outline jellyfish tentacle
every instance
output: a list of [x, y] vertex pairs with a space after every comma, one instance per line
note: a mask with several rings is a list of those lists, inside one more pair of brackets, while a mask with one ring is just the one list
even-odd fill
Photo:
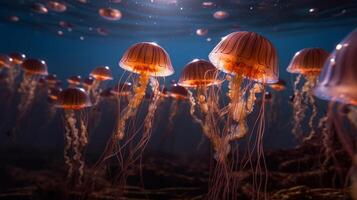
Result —
[[134, 95], [132, 99], [128, 104], [124, 111], [123, 115], [119, 118], [117, 130], [115, 134], [115, 139], [118, 140], [122, 140], [125, 134], [125, 125], [127, 120], [134, 115], [135, 115], [137, 109], [145, 95], [145, 93], [149, 79], [149, 78], [150, 77], [145, 74], [143, 74], [139, 76], [138, 85], [134, 86]]
[[171, 133], [172, 130], [174, 125], [174, 119], [178, 112], [179, 106], [179, 102], [175, 99], [171, 102], [170, 109], [171, 112], [169, 113], [168, 126], [167, 131], [168, 129], [168, 133]]
[[70, 154], [71, 148], [73, 141], [71, 134], [72, 128], [71, 129], [70, 115], [66, 110], [65, 112], [65, 116], [66, 120], [65, 127], [65, 142], [64, 153], [64, 157], [65, 163], [66, 163], [68, 168], [67, 173], [67, 179], [71, 179], [73, 175], [73, 173], [74, 167], [70, 158]]
[[302, 78], [302, 75], [298, 75], [294, 84], [294, 96], [293, 105], [294, 119], [294, 123], [292, 131], [297, 140], [301, 141], [303, 137], [302, 127], [301, 129], [301, 123], [305, 116], [306, 106], [302, 103], [304, 94], [303, 93], [298, 91], [297, 87], [300, 82]]

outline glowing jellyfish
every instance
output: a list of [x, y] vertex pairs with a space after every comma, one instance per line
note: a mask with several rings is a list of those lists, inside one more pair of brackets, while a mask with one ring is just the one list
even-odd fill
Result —
[[170, 133], [172, 130], [174, 126], [174, 119], [177, 114], [178, 114], [181, 102], [187, 101], [189, 98], [190, 97], [189, 92], [186, 88], [181, 86], [177, 84], [172, 84], [169, 90], [168, 94], [172, 99], [171, 105], [169, 110], [170, 110], [168, 122], [168, 131], [166, 132]]
[[18, 16], [14, 15], [10, 16], [7, 18], [12, 22], [16, 22], [20, 21], [20, 18]]
[[268, 102], [270, 109], [268, 113], [268, 116], [269, 124], [271, 124], [275, 127], [280, 125], [281, 120], [278, 120], [279, 113], [282, 101], [281, 95], [280, 95], [282, 91], [286, 90], [286, 83], [284, 80], [280, 79], [278, 80], [280, 81], [268, 85], [272, 90], [270, 94], [271, 94], [271, 98]]
[[80, 75], [76, 75], [78, 76], [72, 76], [67, 79], [68, 87], [77, 87], [81, 85], [82, 79]]
[[155, 43], [142, 42], [135, 44], [128, 49], [124, 54], [122, 58], [119, 63], [120, 67], [128, 71], [139, 75], [137, 82], [135, 82], [133, 86], [134, 90], [134, 93], [127, 107], [123, 112], [118, 123], [118, 128], [115, 136], [119, 141], [124, 137], [125, 125], [127, 120], [135, 115], [138, 107], [145, 95], [145, 92], [150, 79], [150, 85], [154, 94], [154, 99], [149, 107], [149, 112], [145, 121], [145, 127], [147, 131], [150, 131], [152, 126], [152, 122], [158, 101], [159, 101], [159, 82], [153, 77], [163, 77], [168, 76], [174, 73], [170, 58], [167, 52], [161, 47]]
[[58, 86], [54, 86], [50, 88], [49, 88], [47, 92], [47, 102], [48, 104], [46, 112], [47, 112], [47, 117], [46, 115], [45, 121], [40, 128], [40, 130], [42, 130], [47, 127], [52, 122], [56, 115], [57, 111], [56, 107], [56, 103], [62, 91], [62, 88]]
[[121, 19], [122, 15], [121, 11], [117, 9], [111, 8], [100, 8], [99, 11], [99, 15], [105, 19], [113, 21]]
[[210, 1], [204, 1], [203, 3], [202, 1], [202, 5], [204, 8], [208, 8], [216, 6], [215, 5], [215, 3]]
[[[190, 113], [195, 122], [199, 124], [202, 128], [205, 135], [211, 142], [216, 155], [216, 159], [223, 162], [225, 161], [226, 156], [229, 152], [228, 142], [223, 144], [224, 139], [220, 138], [219, 133], [213, 132], [214, 128], [211, 119], [214, 111], [217, 111], [217, 104], [216, 98], [214, 92], [208, 90], [213, 86], [221, 84], [222, 80], [218, 76], [218, 70], [209, 62], [205, 60], [200, 60], [196, 59], [186, 65], [182, 71], [179, 79], [178, 84], [186, 88], [192, 89], [195, 91], [190, 91]], [[199, 110], [203, 116], [201, 118], [195, 113], [197, 105]]]
[[93, 77], [94, 81], [92, 86], [91, 87], [90, 94], [93, 96], [94, 100], [93, 102], [95, 106], [99, 101], [99, 94], [101, 91], [101, 87], [102, 87], [104, 82], [108, 81], [113, 79], [112, 72], [108, 66], [102, 66], [94, 69], [90, 74], [91, 77]]
[[[294, 102], [293, 106], [294, 110], [294, 122], [293, 133], [295, 137], [299, 140], [305, 140], [310, 138], [314, 136], [315, 130], [313, 127], [314, 120], [317, 115], [317, 108], [315, 104], [315, 100], [313, 96], [313, 89], [316, 85], [318, 76], [320, 73], [324, 63], [327, 59], [329, 54], [325, 50], [318, 48], [308, 48], [298, 51], [291, 61], [287, 69], [288, 72], [293, 73], [298, 75], [294, 84]], [[306, 113], [307, 108], [309, 103], [312, 107], [312, 113], [309, 122], [310, 133], [308, 137], [304, 137], [301, 125]], [[303, 88], [298, 88], [300, 82], [302, 78], [305, 78], [305, 82], [302, 87]]]
[[48, 13], [48, 9], [43, 4], [39, 3], [34, 3], [34, 5], [33, 3], [31, 7], [32, 11], [33, 11], [40, 14], [46, 14]]
[[109, 31], [107, 29], [100, 27], [96, 29], [97, 33], [102, 36], [105, 36], [109, 35]]
[[[235, 32], [224, 37], [216, 47], [212, 51], [209, 55], [210, 61], [214, 64], [216, 68], [228, 74], [225, 78], [229, 81], [228, 88], [228, 95], [229, 101], [227, 114], [226, 126], [229, 131], [225, 134], [227, 138], [243, 138], [248, 132], [247, 117], [254, 109], [256, 95], [265, 91], [265, 85], [271, 83], [277, 82], [279, 73], [278, 68], [278, 60], [275, 48], [269, 40], [259, 34], [252, 32]], [[258, 126], [254, 128], [256, 133], [254, 137], [249, 136], [255, 140], [250, 140], [253, 144], [248, 145], [248, 149], [249, 161], [255, 153], [257, 161], [252, 164], [253, 174], [253, 190], [258, 191], [263, 187], [266, 180], [266, 176], [261, 176], [263, 168], [266, 172], [263, 147], [264, 125], [264, 106], [261, 107], [255, 124]], [[256, 199], [260, 199], [263, 193], [255, 191]], [[215, 193], [217, 189], [213, 187], [212, 196], [219, 195]], [[264, 105], [265, 99], [263, 95], [263, 105]], [[225, 187], [225, 191], [230, 190]], [[231, 191], [234, 193], [234, 189]]]
[[224, 19], [228, 18], [229, 14], [228, 12], [224, 11], [216, 11], [213, 15], [214, 18], [217, 19], [221, 20]]
[[112, 94], [118, 97], [127, 97], [131, 96], [132, 92], [132, 84], [129, 82], [125, 82], [123, 83], [119, 83], [114, 86], [111, 90]]
[[[354, 30], [342, 41], [340, 43], [326, 61], [319, 78], [319, 80], [314, 91], [315, 96], [322, 99], [330, 101], [329, 107], [327, 115], [324, 119], [326, 124], [335, 129], [341, 143], [343, 147], [349, 155], [351, 157], [354, 167], [357, 167], [357, 152], [355, 144], [355, 133], [349, 133], [347, 127], [349, 124], [345, 121], [349, 121], [351, 125], [357, 127], [357, 108], [356, 110], [357, 102], [357, 59], [356, 55], [357, 51], [357, 30]], [[339, 108], [344, 105], [348, 105], [350, 111], [349, 111], [348, 115], [343, 115]], [[323, 133], [327, 137], [332, 133], [324, 132]]]
[[4, 69], [12, 67], [13, 62], [11, 57], [10, 57], [6, 55], [0, 54], [0, 72]]
[[21, 68], [23, 71], [23, 77], [19, 87], [18, 91], [20, 94], [20, 102], [18, 106], [19, 113], [18, 116], [18, 121], [20, 121], [24, 116], [27, 112], [33, 102], [35, 95], [36, 88], [38, 84], [38, 80], [42, 77], [47, 75], [48, 73], [47, 69], [47, 65], [44, 60], [34, 59], [30, 58], [30, 59], [23, 60], [25, 61], [21, 64]]
[[62, 91], [59, 96], [56, 103], [56, 107], [60, 108], [64, 110], [65, 137], [64, 158], [68, 168], [68, 180], [72, 181], [76, 184], [81, 185], [83, 177], [85, 164], [84, 161], [84, 157], [83, 153], [85, 148], [88, 143], [87, 120], [87, 116], [85, 110], [85, 108], [92, 106], [89, 96], [82, 88], [72, 87], [74, 88], [68, 88]]
[[208, 33], [208, 29], [201, 28], [196, 30], [196, 34], [199, 36], [203, 36], [207, 34]]
[[9, 54], [9, 56], [12, 60], [12, 64], [13, 63], [11, 68], [8, 68], [8, 75], [7, 73], [8, 79], [7, 77], [9, 86], [12, 90], [15, 89], [16, 81], [19, 75], [20, 75], [21, 69], [20, 71], [20, 66], [24, 61], [26, 58], [26, 56], [24, 54], [20, 53], [13, 53]]
[[56, 1], [49, 1], [47, 5], [49, 9], [50, 9], [56, 12], [65, 12], [67, 10], [67, 6], [63, 3]]
[[94, 78], [90, 76], [84, 79], [82, 84], [84, 89], [85, 89], [85, 91], [89, 93], [92, 89], [92, 87], [94, 83]]

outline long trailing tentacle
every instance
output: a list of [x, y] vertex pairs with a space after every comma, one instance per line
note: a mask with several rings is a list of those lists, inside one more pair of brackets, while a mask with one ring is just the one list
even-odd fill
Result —
[[67, 179], [69, 180], [71, 179], [73, 175], [74, 167], [71, 160], [71, 148], [73, 140], [72, 138], [70, 121], [72, 121], [69, 119], [70, 115], [65, 112], [65, 138], [64, 155], [64, 159], [67, 166], [68, 167], [67, 172]]
[[125, 125], [128, 119], [134, 115], [135, 115], [137, 109], [145, 95], [146, 90], [149, 79], [150, 78], [146, 75], [142, 75], [140, 76], [139, 77], [138, 83], [139, 84], [134, 87], [134, 95], [132, 99], [128, 104], [124, 111], [123, 115], [119, 117], [118, 126], [114, 137], [115, 137], [116, 140], [122, 140], [125, 134]]
[[296, 138], [297, 139], [300, 141], [303, 139], [303, 133], [302, 129], [301, 124], [305, 116], [306, 107], [303, 103], [303, 93], [298, 90], [297, 88], [302, 78], [302, 75], [298, 75], [298, 76], [294, 84], [294, 93], [293, 110], [294, 114], [293, 115], [294, 119], [294, 123], [293, 127], [292, 132]]

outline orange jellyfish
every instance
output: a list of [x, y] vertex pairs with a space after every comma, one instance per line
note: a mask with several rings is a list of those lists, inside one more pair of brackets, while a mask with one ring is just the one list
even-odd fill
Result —
[[65, 137], [64, 158], [68, 168], [67, 172], [68, 172], [67, 176], [69, 181], [70, 181], [76, 186], [80, 186], [83, 180], [84, 170], [85, 165], [84, 161], [84, 157], [83, 153], [85, 148], [88, 143], [87, 120], [86, 110], [85, 109], [92, 106], [89, 96], [82, 88], [71, 87], [64, 90], [60, 93], [56, 101], [56, 107], [63, 109], [64, 113]]
[[[229, 99], [228, 110], [223, 114], [227, 115], [227, 119], [226, 126], [230, 128], [225, 137], [241, 138], [248, 134], [247, 116], [254, 110], [255, 101], [258, 94], [264, 93], [266, 84], [277, 82], [279, 74], [278, 67], [278, 60], [275, 48], [271, 42], [266, 38], [256, 33], [243, 31], [232, 33], [223, 38], [217, 46], [212, 51], [209, 55], [210, 61], [214, 64], [216, 68], [228, 74], [226, 78], [228, 82], [228, 91], [227, 95]], [[253, 170], [253, 198], [258, 199], [262, 198], [261, 188], [266, 182], [266, 168], [264, 156], [263, 142], [264, 132], [264, 119], [265, 111], [264, 106], [261, 106], [255, 125], [253, 129], [257, 133], [254, 135], [250, 135], [247, 152], [249, 158], [248, 162]], [[256, 154], [256, 162], [250, 162], [254, 154]], [[265, 99], [263, 95], [263, 101], [262, 105], [264, 105]], [[265, 173], [261, 172], [264, 168]]]
[[112, 88], [111, 90], [112, 94], [118, 97], [129, 97], [132, 93], [132, 84], [129, 82], [125, 82], [123, 83], [119, 83]]
[[[318, 77], [325, 62], [329, 54], [325, 50], [318, 48], [307, 48], [297, 52], [291, 61], [287, 69], [288, 72], [293, 73], [298, 75], [294, 84], [294, 96], [295, 96], [293, 104], [294, 116], [294, 120], [293, 133], [295, 137], [299, 140], [305, 140], [311, 138], [315, 136], [315, 130], [313, 127], [314, 121], [317, 115], [317, 108], [313, 94], [313, 89], [317, 82]], [[304, 136], [303, 129], [301, 125], [305, 117], [308, 105], [311, 105], [312, 111], [310, 118], [309, 123], [310, 134], [306, 137]], [[298, 88], [302, 78], [305, 78], [305, 82], [301, 88]]]
[[34, 98], [35, 98], [35, 94], [39, 79], [44, 76], [48, 74], [47, 68], [47, 64], [43, 60], [35, 59], [29, 58], [31, 59], [27, 59], [21, 64], [21, 68], [23, 71], [23, 77], [18, 90], [20, 94], [20, 102], [18, 106], [19, 113], [18, 120], [22, 119], [27, 112], [33, 102]]
[[49, 89], [54, 88], [60, 85], [60, 80], [58, 79], [56, 74], [50, 74], [48, 75], [47, 75], [45, 79], [46, 79], [46, 82]]
[[226, 19], [229, 15], [229, 13], [225, 11], [223, 11], [219, 10], [221, 11], [216, 11], [213, 15], [214, 18], [216, 19], [223, 20], [221, 19]]
[[34, 3], [34, 5], [33, 3], [31, 7], [32, 11], [33, 11], [40, 14], [47, 14], [48, 12], [48, 10], [43, 4], [39, 3]]
[[6, 55], [0, 54], [0, 74], [3, 70], [4, 69], [12, 67], [12, 62], [13, 64], [12, 58]]
[[125, 130], [125, 125], [127, 120], [135, 115], [138, 107], [143, 99], [149, 82], [155, 97], [152, 103], [149, 107], [149, 112], [145, 120], [147, 123], [145, 126], [147, 130], [150, 130], [152, 125], [153, 116], [156, 109], [156, 104], [159, 100], [159, 82], [153, 77], [165, 77], [170, 75], [174, 73], [170, 58], [167, 52], [161, 47], [155, 43], [142, 42], [135, 44], [128, 49], [124, 54], [122, 58], [119, 63], [120, 67], [128, 71], [139, 75], [137, 82], [133, 86], [134, 90], [132, 98], [127, 107], [120, 118], [118, 124], [117, 132], [114, 136], [119, 140], [123, 139]]
[[99, 11], [99, 15], [105, 19], [113, 21], [121, 19], [122, 15], [121, 11], [117, 9], [111, 8], [100, 8]]
[[113, 79], [112, 73], [109, 67], [107, 66], [101, 66], [103, 67], [98, 67], [93, 70], [90, 74], [91, 77], [93, 77], [94, 81], [92, 86], [91, 87], [90, 93], [93, 97], [94, 98], [93, 102], [95, 106], [99, 101], [99, 95], [102, 89], [101, 90], [102, 84], [106, 81], [108, 81]]
[[187, 101], [189, 98], [189, 93], [187, 89], [175, 83], [176, 84], [172, 84], [169, 90], [168, 94], [172, 99], [172, 100], [169, 111], [168, 126], [168, 131], [166, 132], [170, 133], [172, 130], [174, 126], [174, 119], [177, 114], [178, 114], [181, 102]]
[[94, 81], [93, 77], [90, 76], [84, 79], [82, 84], [84, 89], [85, 89], [85, 91], [89, 93], [90, 92], [93, 85]]
[[[224, 162], [226, 156], [229, 151], [225, 148], [229, 146], [222, 143], [223, 139], [221, 139], [219, 133], [213, 132], [214, 128], [212, 123], [211, 118], [214, 117], [212, 112], [217, 111], [217, 107], [215, 99], [214, 92], [210, 91], [211, 87], [217, 85], [221, 84], [222, 80], [218, 76], [218, 70], [209, 61], [196, 59], [186, 65], [182, 71], [178, 83], [178, 85], [182, 86], [189, 89], [194, 89], [194, 91], [190, 91], [190, 113], [194, 121], [199, 124], [202, 128], [205, 135], [210, 141], [212, 143], [217, 159]], [[202, 118], [196, 114], [196, 108], [201, 112]]]
[[282, 91], [286, 90], [286, 83], [284, 80], [280, 79], [279, 80], [279, 81], [275, 83], [267, 85], [272, 89], [272, 90], [270, 94], [271, 98], [268, 102], [270, 106], [269, 105], [270, 109], [268, 113], [269, 117], [268, 116], [269, 124], [271, 124], [274, 126], [276, 126], [276, 124], [280, 125], [280, 121], [282, 120], [278, 120], [279, 112], [282, 109], [279, 109], [281, 105], [282, 101], [280, 94]]
[[63, 3], [56, 1], [49, 1], [47, 5], [49, 9], [50, 9], [56, 12], [65, 12], [67, 10], [67, 6]]
[[[351, 129], [357, 129], [357, 108], [356, 110], [357, 102], [357, 59], [356, 55], [357, 51], [357, 30], [355, 30], [336, 46], [336, 48], [326, 61], [324, 65], [317, 84], [314, 90], [314, 93], [318, 98], [330, 101], [327, 115], [324, 119], [324, 123], [336, 130], [336, 133], [343, 147], [351, 158], [353, 164], [356, 169], [357, 166], [357, 151], [355, 143], [355, 133], [348, 133], [348, 126], [355, 126]], [[340, 111], [342, 106], [346, 106], [350, 109], [347, 115]], [[328, 138], [329, 136], [328, 130], [323, 132]]]
[[196, 30], [196, 34], [199, 36], [203, 36], [207, 35], [208, 31], [208, 29], [201, 28]]
[[76, 75], [78, 76], [72, 76], [67, 79], [68, 87], [77, 87], [81, 85], [82, 79], [80, 75]]
[[45, 129], [53, 120], [56, 115], [57, 112], [56, 103], [62, 91], [62, 88], [58, 86], [52, 86], [54, 87], [50, 87], [47, 92], [47, 115], [45, 121], [42, 125], [40, 129], [41, 130]]

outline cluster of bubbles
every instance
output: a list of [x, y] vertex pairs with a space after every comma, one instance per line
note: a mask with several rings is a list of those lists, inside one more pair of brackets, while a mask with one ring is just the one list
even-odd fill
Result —
[[[62, 89], [60, 80], [53, 74], [48, 74], [46, 61], [26, 57], [19, 53], [0, 56], [0, 70], [5, 84], [13, 93], [20, 92], [21, 100], [18, 106], [18, 121], [22, 121], [31, 107], [37, 87], [46, 87], [50, 108], [63, 110], [65, 133], [64, 156], [68, 171], [68, 180], [79, 187], [83, 184], [85, 171], [84, 150], [89, 141], [87, 126], [92, 117], [98, 122], [101, 110], [96, 109], [102, 100], [109, 98], [116, 100], [118, 107], [116, 126], [102, 155], [94, 167], [94, 174], [98, 173], [107, 165], [111, 165], [114, 159], [119, 165], [119, 175], [116, 181], [121, 186], [125, 185], [128, 169], [140, 159], [151, 137], [158, 107], [168, 98], [173, 100], [170, 107], [169, 126], [174, 126], [174, 118], [182, 102], [188, 104], [192, 120], [202, 128], [203, 136], [209, 140], [213, 151], [216, 165], [210, 177], [207, 199], [236, 199], [239, 181], [231, 175], [238, 167], [238, 143], [244, 138], [250, 138], [244, 167], [252, 168], [253, 194], [254, 199], [266, 198], [264, 190], [267, 179], [266, 162], [264, 156], [263, 139], [265, 131], [265, 102], [275, 102], [279, 92], [287, 88], [284, 80], [279, 79], [278, 57], [274, 45], [265, 37], [254, 32], [233, 32], [222, 39], [211, 52], [208, 60], [196, 59], [188, 63], [183, 69], [177, 82], [172, 82], [168, 89], [161, 81], [174, 73], [169, 54], [158, 44], [150, 42], [142, 42], [130, 46], [121, 57], [119, 65], [125, 72], [115, 87], [109, 87], [105, 84], [114, 78], [108, 65], [94, 68], [87, 78], [83, 79], [79, 75], [67, 78], [68, 88]], [[294, 86], [294, 98], [290, 99], [294, 109], [294, 123], [293, 133], [300, 144], [313, 140], [330, 141], [334, 130], [344, 148], [352, 160], [353, 166], [357, 168], [357, 155], [355, 147], [355, 134], [348, 132], [345, 126], [357, 126], [357, 56], [357, 31], [352, 31], [330, 54], [319, 48], [306, 48], [296, 53], [287, 69], [289, 73], [298, 74]], [[321, 118], [318, 124], [321, 132], [315, 131], [318, 108], [315, 104], [315, 97], [330, 101], [327, 115]], [[301, 125], [309, 106], [312, 106], [309, 122], [310, 133], [305, 134]], [[330, 159], [334, 151], [327, 141], [324, 147], [326, 159]], [[145, 99], [149, 100], [146, 112], [139, 108]], [[255, 121], [252, 126], [248, 121], [249, 116], [254, 116]], [[22, 70], [21, 83], [17, 87], [16, 82]], [[139, 116], [144, 114], [144, 118], [140, 123]], [[222, 95], [225, 85], [228, 91]], [[353, 176], [353, 188], [357, 183]], [[271, 88], [273, 92], [267, 92], [267, 87]], [[300, 88], [301, 80], [306, 79]], [[224, 102], [224, 95], [229, 100]]]

